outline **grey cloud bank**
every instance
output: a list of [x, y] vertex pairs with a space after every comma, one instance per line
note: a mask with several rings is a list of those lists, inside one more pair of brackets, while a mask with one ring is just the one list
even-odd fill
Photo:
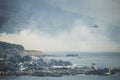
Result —
[[[45, 50], [45, 48], [48, 50], [53, 50], [57, 48], [56, 50], [71, 50], [89, 51], [93, 51], [96, 46], [99, 49], [95, 51], [109, 51], [110, 49], [114, 51], [118, 51], [120, 47], [119, 45], [120, 43], [120, 20], [119, 16], [120, 12], [120, 1], [118, 0], [99, 0], [101, 1], [95, 0], [44, 0], [0, 0], [0, 40], [10, 42], [24, 44], [26, 48], [30, 49], [32, 48], [37, 49], [41, 49]], [[94, 25], [98, 25], [98, 28], [93, 28]], [[34, 41], [34, 44], [30, 44], [28, 43], [33, 43], [31, 42]], [[32, 39], [29, 41], [27, 40]]]

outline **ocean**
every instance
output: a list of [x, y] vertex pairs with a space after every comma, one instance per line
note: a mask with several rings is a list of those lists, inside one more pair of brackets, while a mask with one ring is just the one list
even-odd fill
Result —
[[[82, 52], [84, 53], [78, 52], [61, 52], [57, 53], [50, 53], [54, 55], [54, 54], [58, 54], [56, 56], [58, 57], [47, 57], [51, 59], [61, 60], [68, 61], [72, 62], [72, 64], [76, 64], [82, 66], [91, 66], [93, 63], [97, 65], [96, 66], [103, 68], [107, 67], [120, 68], [120, 61], [119, 63], [120, 59], [120, 53], [110, 53], [112, 52], [100, 53], [101, 52], [97, 53], [93, 52], [95, 53], [90, 53], [86, 52], [88, 53]], [[66, 57], [67, 54], [79, 54], [79, 57]]]
[[[103, 68], [108, 67], [120, 68], [120, 53], [84, 53], [74, 52], [76, 53], [72, 52], [62, 52], [56, 53], [58, 52], [54, 53], [56, 52], [52, 53], [49, 53], [57, 56], [55, 57], [46, 57], [47, 60], [49, 58], [50, 59], [63, 60], [72, 62], [72, 64], [82, 66], [80, 67], [85, 66], [90, 66], [94, 63], [95, 63], [97, 67]], [[0, 80], [120, 80], [120, 75], [114, 75], [106, 76], [90, 75], [86, 75], [80, 74], [82, 75], [74, 75], [59, 77], [45, 77], [29, 76], [0, 76]], [[79, 57], [67, 57], [64, 55], [70, 54], [72, 53], [75, 54], [79, 54]]]
[[0, 80], [120, 80], [120, 76], [99, 76], [85, 75], [78, 75], [76, 76], [70, 76], [56, 77], [43, 77], [29, 76], [5, 76], [3, 77], [4, 76], [0, 77]]

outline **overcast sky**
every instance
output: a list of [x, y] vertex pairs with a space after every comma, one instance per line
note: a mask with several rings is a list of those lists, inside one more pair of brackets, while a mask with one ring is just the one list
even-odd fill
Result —
[[120, 12], [120, 0], [69, 0], [0, 0], [0, 41], [2, 41], [14, 43], [23, 45], [26, 49], [32, 49], [46, 51], [73, 51], [92, 52], [116, 52], [120, 51], [120, 16], [119, 18]]

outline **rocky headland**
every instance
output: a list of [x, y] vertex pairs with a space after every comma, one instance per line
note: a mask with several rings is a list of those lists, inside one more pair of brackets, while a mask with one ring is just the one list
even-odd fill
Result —
[[43, 51], [29, 50], [25, 50], [23, 46], [22, 45], [18, 45], [4, 42], [0, 42], [0, 76], [3, 75], [14, 75], [19, 76], [24, 75], [41, 76], [43, 77], [46, 76], [59, 77], [65, 75], [77, 75], [81, 74], [90, 75], [120, 75], [120, 69], [118, 68], [100, 68], [95, 66], [97, 65], [91, 65], [91, 67], [86, 67], [88, 66], [83, 67], [79, 67], [77, 66], [73, 67], [73, 64], [69, 61], [57, 60], [51, 59], [47, 59], [47, 55], [42, 52]]

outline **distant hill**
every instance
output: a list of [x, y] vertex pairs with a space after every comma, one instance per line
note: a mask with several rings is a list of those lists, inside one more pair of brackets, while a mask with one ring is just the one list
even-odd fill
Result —
[[25, 51], [21, 52], [21, 55], [24, 56], [28, 55], [31, 56], [43, 56], [44, 55], [42, 51], [34, 50], [23, 50]]
[[11, 49], [24, 50], [24, 47], [21, 45], [13, 44], [5, 42], [0, 41], [0, 49], [2, 50]]
[[29, 55], [38, 56], [43, 55], [41, 51], [31, 50], [25, 50], [23, 46], [21, 45], [9, 43], [0, 41], [0, 57], [2, 57], [6, 55], [8, 56], [9, 55], [14, 55], [18, 54], [24, 56]]
[[24, 51], [24, 47], [21, 45], [14, 44], [0, 41], [0, 56], [11, 55], [19, 54], [21, 51]]

